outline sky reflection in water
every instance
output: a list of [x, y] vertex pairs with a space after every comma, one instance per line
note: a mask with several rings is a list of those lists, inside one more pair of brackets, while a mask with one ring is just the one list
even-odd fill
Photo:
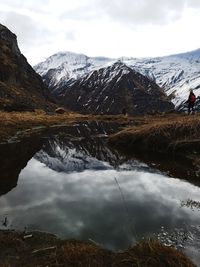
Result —
[[[106, 163], [107, 169], [94, 170], [85, 170], [81, 172], [57, 172], [49, 168], [44, 164], [33, 158], [22, 171], [19, 177], [18, 186], [0, 199], [1, 217], [7, 216], [11, 227], [12, 228], [24, 229], [25, 226], [30, 230], [35, 229], [54, 233], [64, 238], [91, 239], [109, 248], [117, 249], [126, 247], [134, 242], [136, 238], [146, 237], [160, 231], [161, 226], [165, 226], [168, 230], [184, 225], [199, 224], [199, 213], [185, 207], [181, 207], [181, 201], [189, 198], [197, 200], [200, 200], [200, 189], [190, 183], [177, 179], [169, 178], [161, 174], [139, 168], [139, 164], [129, 170], [115, 170]], [[120, 191], [114, 178], [116, 177], [125, 198], [125, 202], [128, 212], [124, 209], [124, 205]]]

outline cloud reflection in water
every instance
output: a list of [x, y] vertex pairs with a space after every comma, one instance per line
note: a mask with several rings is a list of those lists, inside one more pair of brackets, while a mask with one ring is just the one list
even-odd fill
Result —
[[[200, 200], [200, 188], [178, 179], [169, 178], [161, 174], [149, 172], [143, 169], [139, 170], [138, 166], [131, 170], [123, 170], [117, 171], [109, 166], [107, 170], [85, 170], [81, 172], [75, 172], [67, 173], [54, 171], [42, 163], [35, 159], [31, 159], [26, 167], [20, 174], [18, 186], [0, 199], [1, 215], [8, 214], [9, 221], [12, 221], [13, 227], [21, 229], [28, 226], [28, 229], [34, 229], [51, 232], [65, 238], [74, 238], [87, 240], [90, 238], [103, 245], [110, 248], [124, 248], [131, 244], [135, 239], [131, 234], [129, 219], [131, 218], [134, 230], [137, 234], [137, 238], [144, 236], [146, 237], [160, 230], [162, 225], [169, 229], [180, 226], [184, 223], [189, 224], [198, 224], [199, 220], [199, 214], [186, 208], [181, 208], [180, 201], [190, 198], [196, 200]], [[128, 211], [128, 216], [124, 209], [120, 192], [114, 178], [116, 177], [124, 194]]]

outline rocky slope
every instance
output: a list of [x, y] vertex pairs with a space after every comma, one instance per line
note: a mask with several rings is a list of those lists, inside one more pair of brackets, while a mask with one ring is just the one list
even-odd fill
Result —
[[54, 105], [48, 101], [48, 90], [46, 86], [43, 82], [41, 78], [33, 69], [28, 63], [25, 57], [21, 53], [18, 47], [16, 35], [12, 33], [9, 29], [4, 26], [0, 24], [0, 90], [0, 109], [2, 109], [10, 111], [15, 110], [19, 111], [28, 110], [33, 110], [36, 108], [49, 109], [53, 108]]
[[173, 104], [169, 101], [162, 89], [154, 82], [126, 65], [120, 61], [118, 61], [112, 65], [89, 73], [75, 81], [61, 87], [57, 89], [57, 96], [63, 105], [64, 105], [71, 110], [88, 114], [120, 114], [124, 111], [131, 115], [158, 112], [168, 111], [174, 108]]
[[[172, 96], [172, 102], [175, 104], [176, 108], [184, 108], [184, 103], [188, 96], [188, 91], [191, 87], [198, 97], [200, 94], [200, 49], [193, 51], [164, 57], [152, 58], [129, 58], [125, 57], [119, 58], [122, 62], [146, 76], [155, 81], [159, 86], [164, 88], [166, 94]], [[112, 64], [119, 59], [90, 57], [83, 55], [68, 52], [62, 53], [58, 53], [52, 56], [45, 61], [35, 66], [35, 70], [42, 76], [55, 95], [57, 90], [62, 84], [68, 84], [71, 80], [77, 79], [81, 76], [92, 71]]]

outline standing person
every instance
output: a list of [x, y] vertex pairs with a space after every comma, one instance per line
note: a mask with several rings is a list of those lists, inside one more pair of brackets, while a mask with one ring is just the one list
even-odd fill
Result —
[[190, 89], [190, 93], [188, 99], [187, 103], [188, 101], [188, 116], [190, 113], [192, 109], [192, 115], [194, 112], [194, 106], [196, 99], [196, 98], [195, 94], [194, 94], [192, 89]]

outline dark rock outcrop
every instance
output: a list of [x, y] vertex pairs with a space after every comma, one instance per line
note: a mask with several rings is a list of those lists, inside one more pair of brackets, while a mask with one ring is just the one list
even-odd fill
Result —
[[41, 78], [33, 69], [28, 63], [25, 57], [21, 53], [18, 47], [16, 35], [12, 33], [9, 29], [4, 26], [0, 24], [0, 109], [11, 111], [15, 110], [18, 111], [32, 111], [37, 108], [40, 108], [48, 110], [53, 108], [54, 104], [49, 102], [48, 91]]
[[162, 89], [153, 81], [119, 61], [110, 66], [93, 71], [67, 86], [58, 89], [59, 94], [58, 97], [62, 104], [69, 109], [82, 113], [103, 114], [120, 114], [125, 110], [130, 115], [169, 111], [174, 109], [174, 105], [170, 102]]

